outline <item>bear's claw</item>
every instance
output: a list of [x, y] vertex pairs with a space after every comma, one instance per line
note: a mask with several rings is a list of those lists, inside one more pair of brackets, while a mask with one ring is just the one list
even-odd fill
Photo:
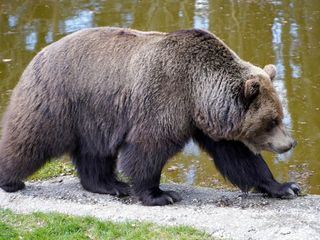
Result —
[[163, 191], [159, 189], [151, 191], [149, 191], [145, 192], [139, 196], [139, 200], [141, 201], [143, 205], [150, 206], [161, 206], [176, 203], [174, 202], [178, 202], [182, 200], [181, 196], [176, 192], [174, 191]]
[[290, 183], [277, 184], [271, 188], [266, 192], [269, 196], [269, 197], [287, 199], [292, 199], [300, 195], [301, 189], [299, 185], [293, 182], [288, 182]]
[[116, 195], [114, 196], [121, 197], [128, 196], [130, 193], [130, 188], [128, 184], [123, 182], [117, 181], [116, 181], [113, 186], [113, 188], [115, 192], [115, 194], [110, 193], [112, 194], [110, 195]]
[[295, 183], [292, 183], [290, 187], [292, 189], [296, 195], [299, 195], [301, 193], [301, 189], [300, 186]]
[[282, 187], [287, 194], [285, 194], [279, 197], [286, 199], [289, 199], [294, 198], [298, 196], [300, 194], [301, 190], [300, 186], [295, 183], [287, 183], [282, 186]]

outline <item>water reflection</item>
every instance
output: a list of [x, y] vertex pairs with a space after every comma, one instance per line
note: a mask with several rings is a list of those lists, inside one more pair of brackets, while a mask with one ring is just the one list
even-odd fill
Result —
[[209, 6], [208, 1], [204, 0], [196, 0], [195, 3], [195, 15], [193, 20], [194, 22], [193, 27], [196, 28], [206, 29], [206, 31], [209, 27], [209, 17], [208, 19], [209, 14], [208, 12]]
[[60, 25], [59, 28], [60, 32], [67, 33], [71, 33], [76, 31], [80, 29], [91, 28], [89, 27], [94, 27], [93, 18], [93, 11], [89, 10], [82, 10], [77, 12], [76, 16], [70, 17], [72, 18], [67, 19], [62, 23], [58, 24]]
[[[272, 1], [198, 0], [171, 1], [159, 0], [151, 1], [147, 0], [121, 1], [76, 0], [64, 1], [40, 0], [1, 0], [0, 5], [0, 114], [3, 112], [11, 92], [23, 70], [32, 57], [45, 46], [67, 34], [83, 28], [98, 26], [116, 26], [136, 28], [142, 30], [173, 31], [177, 29], [194, 27], [207, 29], [221, 38], [243, 58], [261, 66], [270, 63], [276, 63], [278, 74], [275, 84], [285, 107], [285, 122], [288, 127], [292, 128], [293, 134], [299, 143], [297, 148], [289, 154], [276, 157], [270, 154], [265, 154], [269, 164], [278, 179], [283, 180], [297, 180], [310, 187], [310, 193], [320, 193], [320, 163], [318, 159], [320, 146], [320, 123], [319, 119], [320, 111], [320, 75], [319, 71], [320, 57], [320, 1], [316, 0], [297, 1], [293, 0]], [[214, 168], [208, 156], [200, 150], [194, 143], [190, 142], [181, 154], [177, 155], [167, 167], [177, 166], [176, 170], [165, 172], [168, 177], [177, 181], [210, 186], [223, 181]]]
[[[282, 103], [284, 114], [284, 121], [283, 119], [284, 124], [288, 129], [292, 129], [292, 123], [290, 114], [288, 109], [287, 94], [285, 83], [285, 71], [283, 51], [283, 44], [282, 37], [283, 33], [282, 24], [284, 21], [283, 16], [282, 18], [283, 12], [281, 11], [277, 12], [277, 17], [274, 18], [274, 22], [272, 28], [272, 39], [273, 47], [275, 58], [275, 63], [277, 70], [277, 77], [275, 81], [274, 80], [274, 85], [280, 97]], [[275, 159], [275, 161], [282, 160], [287, 160], [291, 156], [293, 149], [288, 152], [283, 154], [279, 154]]]
[[187, 155], [198, 157], [200, 156], [200, 149], [199, 147], [194, 141], [190, 140], [186, 145], [183, 150], [183, 152], [186, 156]]

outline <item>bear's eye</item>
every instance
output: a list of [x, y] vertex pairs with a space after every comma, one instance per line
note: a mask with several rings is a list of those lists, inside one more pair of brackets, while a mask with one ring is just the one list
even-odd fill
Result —
[[278, 122], [276, 119], [274, 119], [270, 122], [269, 123], [266, 130], [269, 131], [270, 131], [277, 126]]

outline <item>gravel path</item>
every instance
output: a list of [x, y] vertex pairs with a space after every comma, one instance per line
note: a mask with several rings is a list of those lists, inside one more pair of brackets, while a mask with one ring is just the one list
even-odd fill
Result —
[[60, 177], [48, 181], [28, 183], [26, 190], [10, 194], [0, 190], [0, 208], [8, 208], [19, 213], [27, 213], [36, 211], [47, 212], [57, 212], [82, 216], [87, 215], [103, 219], [117, 221], [138, 220], [170, 225], [188, 225], [206, 231], [214, 236], [232, 239], [305, 239], [320, 239], [320, 196], [312, 195], [291, 200], [276, 200], [263, 198], [258, 194], [243, 195], [239, 192], [231, 192], [206, 188], [195, 188], [188, 186], [171, 184], [162, 186], [163, 189], [179, 191], [184, 200], [180, 203], [163, 207], [149, 207], [143, 206], [133, 198], [118, 199], [111, 196], [90, 193], [82, 189], [77, 178], [71, 177]]

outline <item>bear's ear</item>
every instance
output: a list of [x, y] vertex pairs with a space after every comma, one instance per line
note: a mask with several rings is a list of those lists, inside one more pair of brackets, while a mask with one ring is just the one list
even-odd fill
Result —
[[266, 65], [263, 70], [268, 74], [271, 80], [272, 81], [273, 81], [276, 75], [276, 67], [272, 64], [268, 64], [270, 65]]
[[244, 94], [246, 100], [250, 102], [257, 97], [260, 91], [260, 84], [258, 78], [253, 78], [245, 81]]

